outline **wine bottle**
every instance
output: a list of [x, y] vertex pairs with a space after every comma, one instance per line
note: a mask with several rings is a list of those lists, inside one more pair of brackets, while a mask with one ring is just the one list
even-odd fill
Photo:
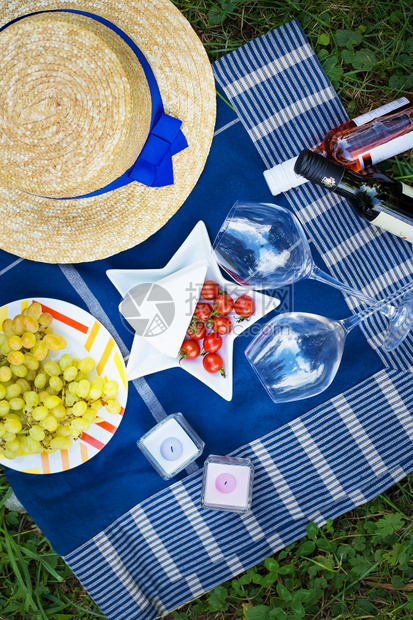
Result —
[[[312, 150], [357, 172], [364, 171], [371, 172], [373, 165], [409, 149], [413, 147], [413, 97], [406, 96], [346, 122], [330, 130], [319, 145]], [[306, 179], [294, 173], [294, 167], [297, 157], [294, 157], [265, 171], [264, 176], [271, 192], [275, 195], [305, 183]]]
[[295, 166], [295, 172], [330, 191], [345, 197], [350, 203], [358, 215], [372, 224], [396, 235], [412, 243], [413, 239], [413, 188], [380, 173], [364, 176], [349, 170], [340, 165], [309, 149], [304, 149], [298, 157]]

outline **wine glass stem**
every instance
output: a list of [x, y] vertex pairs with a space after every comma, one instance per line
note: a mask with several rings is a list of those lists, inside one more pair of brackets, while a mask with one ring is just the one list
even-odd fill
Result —
[[[327, 284], [353, 296], [370, 305], [377, 303], [377, 300], [346, 284], [329, 275], [318, 267], [314, 266], [309, 276], [312, 279]], [[386, 302], [381, 305], [380, 311], [388, 318], [392, 318], [396, 311], [396, 307], [387, 302]]]
[[382, 312], [384, 308], [393, 302], [398, 300], [403, 295], [413, 290], [413, 281], [409, 282], [409, 283], [377, 303], [377, 300], [373, 305], [366, 309], [343, 320], [341, 322], [342, 327], [348, 332], [374, 313], [378, 312]]

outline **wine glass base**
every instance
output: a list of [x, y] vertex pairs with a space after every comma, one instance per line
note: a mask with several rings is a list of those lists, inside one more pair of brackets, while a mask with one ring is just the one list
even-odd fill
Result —
[[391, 351], [398, 347], [411, 330], [413, 326], [413, 293], [409, 293], [404, 298], [399, 305], [395, 314], [390, 320], [387, 333], [384, 341], [381, 347], [382, 348], [387, 351]]

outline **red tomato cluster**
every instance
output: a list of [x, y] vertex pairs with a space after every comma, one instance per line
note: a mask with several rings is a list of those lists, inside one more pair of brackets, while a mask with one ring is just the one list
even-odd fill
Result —
[[[223, 342], [223, 336], [231, 332], [233, 324], [229, 316], [232, 311], [238, 316], [238, 321], [247, 319], [255, 312], [255, 305], [253, 299], [248, 295], [242, 295], [235, 300], [227, 293], [221, 290], [218, 283], [211, 280], [205, 281], [201, 290], [201, 299], [196, 305], [192, 319], [187, 331], [187, 337], [182, 344], [180, 351], [181, 359], [195, 359], [201, 355], [203, 359], [203, 366], [206, 371], [212, 373], [220, 372], [225, 377], [222, 356], [217, 352], [221, 349]], [[200, 345], [201, 340], [203, 350]]]

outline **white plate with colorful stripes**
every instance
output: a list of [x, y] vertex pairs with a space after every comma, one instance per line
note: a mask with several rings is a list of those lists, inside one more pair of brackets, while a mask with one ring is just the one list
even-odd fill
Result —
[[106, 328], [88, 312], [70, 303], [59, 300], [39, 297], [15, 301], [0, 307], [0, 326], [5, 318], [13, 318], [34, 301], [41, 303], [44, 312], [49, 312], [53, 317], [52, 330], [64, 336], [68, 346], [63, 350], [49, 353], [47, 359], [59, 359], [64, 352], [76, 358], [92, 356], [96, 363], [96, 373], [118, 382], [119, 388], [117, 399], [123, 408], [121, 414], [110, 414], [103, 406], [99, 413], [99, 417], [104, 418], [103, 422], [91, 425], [87, 432], [83, 432], [79, 439], [72, 442], [72, 446], [67, 450], [62, 450], [52, 453], [45, 452], [41, 454], [19, 456], [12, 460], [4, 458], [0, 459], [0, 464], [18, 471], [34, 474], [58, 473], [78, 466], [90, 459], [103, 449], [113, 436], [120, 424], [127, 401], [128, 383], [124, 362], [118, 346]]

